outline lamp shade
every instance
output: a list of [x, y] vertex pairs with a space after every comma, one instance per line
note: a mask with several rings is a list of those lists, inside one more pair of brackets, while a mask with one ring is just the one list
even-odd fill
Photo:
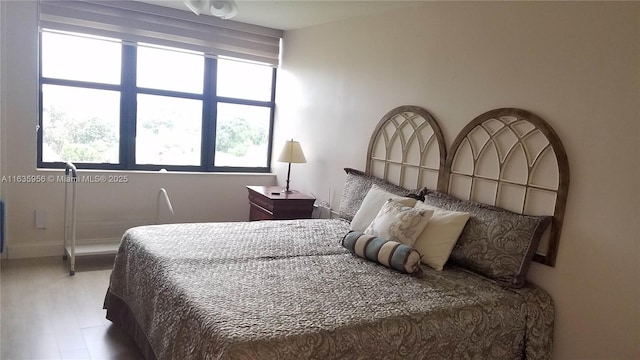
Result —
[[279, 162], [298, 163], [306, 163], [306, 159], [303, 152], [299, 142], [292, 139], [286, 142], [278, 159]]

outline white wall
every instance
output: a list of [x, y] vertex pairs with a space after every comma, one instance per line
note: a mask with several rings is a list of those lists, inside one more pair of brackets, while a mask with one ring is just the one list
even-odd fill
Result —
[[[0, 178], [4, 172], [3, 171], [4, 158], [3, 145], [2, 139], [3, 117], [2, 115], [4, 98], [2, 96], [4, 89], [2, 78], [3, 67], [2, 66], [2, 58], [3, 50], [0, 45]], [[4, 13], [0, 5], [0, 29], [2, 28], [4, 21]], [[3, 252], [0, 256], [0, 258], [6, 258], [6, 252], [4, 250], [4, 243], [0, 247], [0, 251]], [[0, 181], [0, 199], [4, 201], [3, 190], [3, 185]], [[0, 32], [0, 43], [6, 42], [3, 36], [5, 32]]]
[[448, 146], [466, 123], [486, 110], [501, 107], [520, 107], [538, 114], [548, 121], [564, 142], [571, 167], [571, 182], [563, 232], [555, 269], [534, 263], [529, 278], [552, 294], [557, 310], [554, 355], [556, 359], [636, 359], [640, 357], [640, 210], [639, 174], [640, 56], [640, 3], [485, 2], [430, 2], [404, 9], [285, 33], [283, 61], [279, 85], [277, 129], [278, 138], [294, 137], [302, 142], [309, 163], [295, 167], [297, 187], [327, 200], [330, 187], [334, 209], [338, 206], [344, 177], [342, 167], [364, 168], [369, 135], [383, 114], [395, 106], [409, 104], [425, 107], [440, 121]]
[[[3, 172], [2, 166], [4, 162], [2, 157], [3, 153], [2, 148], [2, 129], [3, 117], [1, 116], [3, 108], [3, 102], [4, 98], [1, 96], [4, 92], [4, 88], [2, 80], [2, 75], [3, 69], [2, 65], [3, 63], [2, 58], [3, 50], [0, 45], [0, 178]], [[4, 22], [3, 14], [4, 14], [2, 5], [0, 8], [0, 29], [2, 29]], [[4, 32], [0, 32], [0, 44], [5, 42], [4, 36]], [[4, 199], [2, 195], [2, 190], [3, 186], [0, 181], [0, 199]]]
[[[205, 174], [128, 172], [129, 181], [125, 184], [78, 184], [78, 236], [80, 240], [89, 239], [118, 238], [127, 227], [154, 222], [156, 207], [156, 195], [159, 187], [165, 187], [168, 191], [175, 210], [175, 217], [170, 218], [163, 214], [162, 221], [169, 222], [231, 221], [248, 220], [249, 210], [245, 185], [270, 185], [276, 182], [274, 174]], [[35, 1], [1, 1], [3, 20], [1, 26], [2, 37], [1, 64], [2, 81], [1, 138], [2, 156], [1, 173], [5, 176], [32, 175], [60, 175], [62, 171], [36, 170], [36, 123], [38, 116], [37, 56], [37, 9]], [[63, 183], [48, 182], [43, 184], [23, 184], [3, 183], [3, 193], [7, 206], [7, 252], [9, 257], [61, 255], [63, 232]], [[35, 229], [34, 214], [35, 209], [47, 211], [47, 229]], [[118, 173], [81, 171], [79, 175], [114, 174]]]

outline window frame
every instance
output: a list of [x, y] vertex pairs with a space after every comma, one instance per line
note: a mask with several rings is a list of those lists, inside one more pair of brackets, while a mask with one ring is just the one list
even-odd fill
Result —
[[[271, 95], [269, 101], [252, 100], [217, 96], [217, 59], [203, 55], [204, 59], [203, 89], [202, 94], [140, 87], [136, 85], [137, 73], [137, 53], [138, 45], [121, 41], [121, 80], [119, 85], [43, 77], [42, 72], [42, 32], [40, 32], [38, 74], [39, 100], [37, 142], [37, 167], [47, 169], [65, 168], [65, 162], [43, 162], [43, 85], [57, 85], [81, 88], [117, 91], [120, 93], [119, 146], [119, 156], [118, 163], [94, 163], [80, 162], [74, 163], [78, 169], [131, 171], [155, 171], [162, 170], [184, 172], [221, 172], [266, 173], [271, 171], [277, 72], [277, 68], [272, 66], [271, 83]], [[200, 165], [174, 165], [136, 164], [137, 94], [156, 95], [201, 100], [202, 104]], [[267, 164], [262, 167], [218, 166], [214, 165], [216, 143], [217, 107], [218, 103], [225, 103], [264, 107], [269, 109], [269, 116], [267, 154]]]

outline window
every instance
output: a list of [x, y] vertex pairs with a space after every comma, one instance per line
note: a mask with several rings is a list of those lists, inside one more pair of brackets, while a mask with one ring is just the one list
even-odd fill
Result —
[[51, 163], [63, 161], [115, 164], [119, 163], [120, 115], [120, 74], [121, 44], [113, 39], [71, 36], [44, 32], [42, 36], [42, 77], [52, 79], [41, 84], [41, 99], [42, 111], [40, 125], [42, 129], [40, 159], [44, 162]]
[[137, 98], [136, 155], [136, 164], [187, 165], [196, 166], [200, 164], [202, 129], [202, 101], [198, 100], [143, 94], [139, 94]]
[[259, 106], [234, 104], [219, 102], [217, 107], [216, 142], [215, 161], [221, 166], [232, 166], [236, 164], [245, 167], [264, 167], [268, 165], [268, 144], [270, 124], [268, 108]]
[[63, 167], [63, 161], [73, 161], [78, 168], [136, 170], [221, 171], [269, 171], [274, 107], [276, 69], [271, 66], [225, 58], [213, 59], [200, 52], [141, 43], [124, 42], [117, 39], [43, 30], [41, 34], [41, 111], [38, 141], [38, 167]]
[[42, 101], [43, 105], [42, 122], [42, 161], [47, 162], [71, 161], [76, 162], [117, 164], [119, 160], [119, 116], [120, 94], [116, 91], [55, 85], [43, 84], [42, 89]]

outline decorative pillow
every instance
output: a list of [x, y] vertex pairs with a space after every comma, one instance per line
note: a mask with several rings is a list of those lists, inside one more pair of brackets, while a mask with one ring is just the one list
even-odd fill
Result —
[[412, 207], [415, 205], [416, 201], [415, 199], [399, 196], [386, 191], [374, 183], [362, 201], [360, 207], [351, 221], [351, 230], [360, 231], [364, 231], [371, 223], [375, 218], [386, 201], [390, 199], [398, 201], [407, 206]]
[[349, 221], [351, 221], [361, 206], [361, 204], [368, 192], [374, 184], [387, 191], [396, 195], [407, 197], [415, 197], [416, 199], [423, 200], [415, 195], [416, 190], [408, 190], [379, 178], [366, 174], [361, 171], [349, 168], [344, 168], [347, 175], [340, 204], [339, 212], [339, 216]]
[[399, 242], [412, 248], [417, 238], [423, 231], [434, 211], [427, 209], [410, 207], [390, 199], [386, 201], [378, 213], [376, 217], [366, 229], [363, 233]]
[[541, 237], [552, 221], [552, 216], [535, 216], [523, 215], [492, 206], [472, 201], [464, 201], [443, 193], [427, 189], [421, 190], [425, 197], [425, 203], [434, 206], [453, 211], [469, 212], [470, 217], [450, 255], [451, 262], [508, 286], [518, 288], [524, 285], [527, 272]]
[[351, 231], [342, 238], [342, 245], [355, 255], [383, 265], [403, 273], [415, 274], [420, 276], [423, 272], [420, 266], [420, 261], [421, 255], [414, 249], [406, 245], [397, 242], [368, 235], [355, 231]]
[[450, 211], [425, 204], [422, 202], [417, 202], [414, 208], [432, 210], [433, 214], [429, 220], [425, 228], [415, 241], [414, 248], [423, 255], [422, 262], [427, 265], [436, 270], [441, 271], [449, 258], [450, 254], [471, 214], [464, 212]]

